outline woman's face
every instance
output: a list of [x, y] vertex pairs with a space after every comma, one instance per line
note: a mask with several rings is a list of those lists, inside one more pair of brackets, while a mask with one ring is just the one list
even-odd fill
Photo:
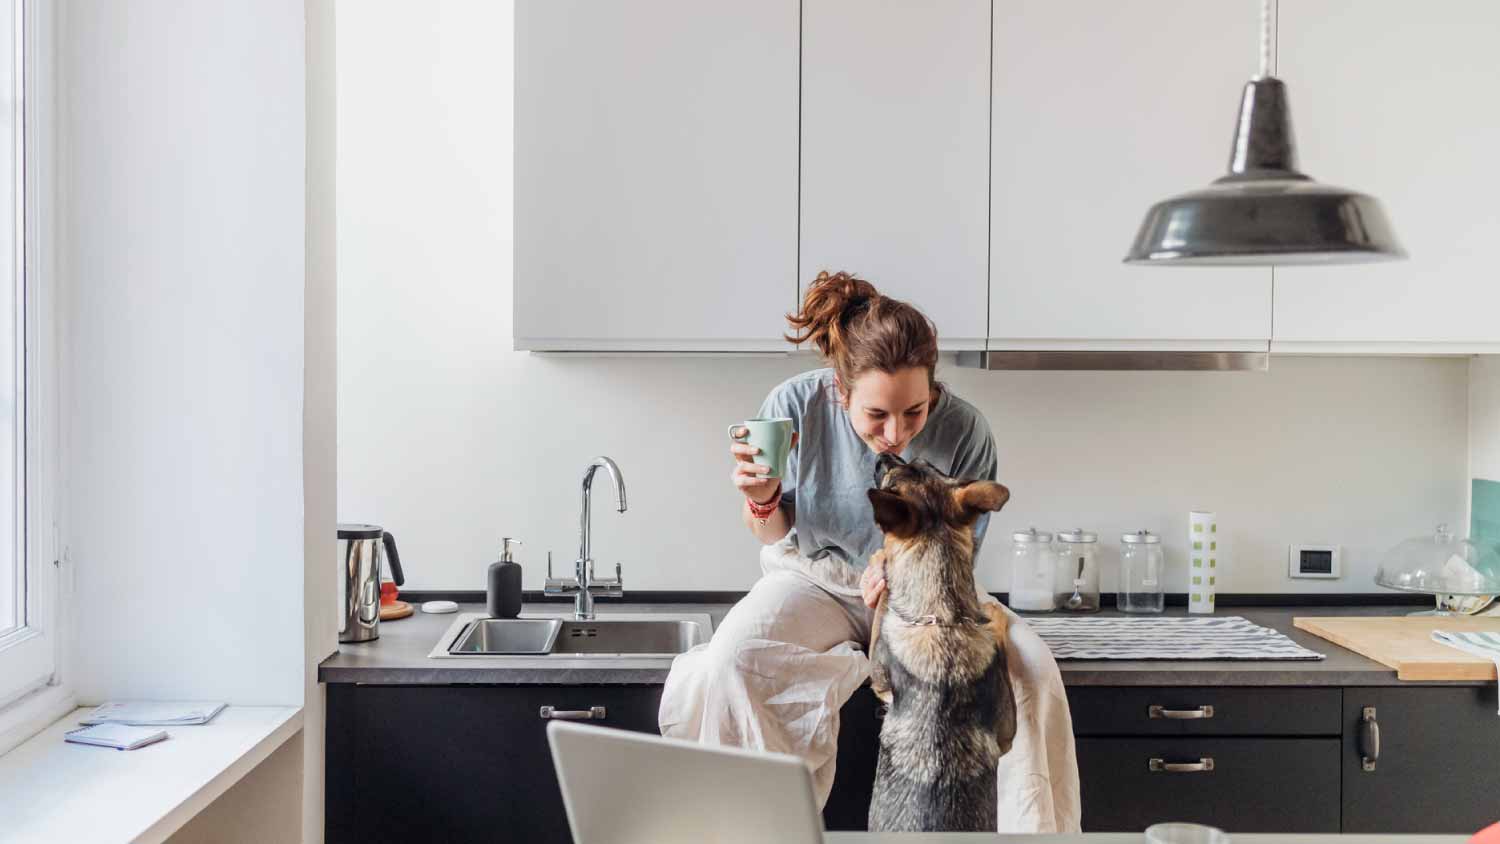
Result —
[[909, 367], [892, 374], [874, 370], [864, 373], [848, 386], [844, 396], [850, 419], [857, 434], [876, 453], [900, 453], [923, 428], [927, 421], [931, 395], [928, 372], [924, 367]]

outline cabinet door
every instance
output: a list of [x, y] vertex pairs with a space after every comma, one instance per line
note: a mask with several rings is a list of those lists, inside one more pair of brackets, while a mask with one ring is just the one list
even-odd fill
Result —
[[[1469, 834], [1500, 819], [1500, 718], [1497, 713], [1496, 687], [1491, 683], [1485, 687], [1351, 688], [1344, 690], [1344, 732], [1342, 766], [1342, 831], [1346, 833], [1444, 833]], [[1373, 770], [1364, 770], [1360, 740], [1362, 712], [1372, 706], [1379, 733], [1379, 747]]]
[[329, 844], [376, 844], [380, 842], [441, 841], [541, 842], [570, 840], [567, 820], [539, 710], [544, 705], [575, 711], [604, 705], [607, 718], [590, 723], [656, 733], [661, 686], [436, 687], [432, 686], [329, 686], [326, 837]]
[[1129, 349], [1265, 351], [1272, 330], [1270, 269], [1234, 267], [1134, 267], [1121, 262], [1149, 206], [1168, 196], [1203, 187], [1226, 171], [1240, 89], [1256, 69], [1257, 13], [1254, 3], [1155, 0], [1109, 3], [1086, 0], [1007, 0], [994, 6], [989, 349]]
[[522, 0], [516, 4], [514, 341], [519, 350], [786, 350], [784, 316], [796, 303], [798, 0], [643, 0], [603, 3], [586, 0]]
[[1406, 261], [1369, 265], [1277, 268], [1274, 349], [1325, 351], [1500, 351], [1500, 251], [1500, 205], [1493, 198], [1500, 179], [1500, 64], [1500, 4], [1487, 0], [1454, 0], [1427, 9], [1399, 0], [1280, 0], [1278, 75], [1287, 82], [1302, 169], [1321, 182], [1357, 189], [1380, 198], [1409, 257]]
[[990, 19], [989, 0], [945, 0], [917, 3], [894, 0], [808, 0], [803, 4], [800, 269], [804, 287], [820, 270], [853, 272], [875, 283], [882, 292], [913, 303], [935, 322], [943, 349], [982, 350], [986, 333]]
[[[1167, 820], [1203, 823], [1234, 833], [1267, 832], [1330, 833], [1339, 832], [1339, 738], [1153, 738], [1113, 737], [1076, 739], [1083, 832], [1141, 832], [1146, 826]], [[1167, 766], [1185, 766], [1178, 771]]]

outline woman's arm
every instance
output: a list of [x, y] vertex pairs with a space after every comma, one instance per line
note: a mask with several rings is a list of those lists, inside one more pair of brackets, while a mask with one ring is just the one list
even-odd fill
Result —
[[774, 544], [787, 536], [795, 522], [795, 511], [789, 502], [783, 501], [782, 505], [762, 523], [750, 509], [749, 498], [742, 507], [742, 520], [754, 536], [764, 545]]

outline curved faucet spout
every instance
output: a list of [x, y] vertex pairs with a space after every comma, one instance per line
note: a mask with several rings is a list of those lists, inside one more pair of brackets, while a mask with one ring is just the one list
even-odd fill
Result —
[[591, 487], [593, 478], [597, 469], [602, 467], [610, 474], [615, 486], [619, 513], [627, 510], [626, 491], [622, 475], [616, 463], [606, 456], [599, 456], [594, 459], [586, 469], [582, 481], [582, 497], [580, 527], [580, 556], [577, 564], [580, 582], [586, 582], [584, 569], [591, 561], [590, 535], [591, 519]]
[[590, 488], [595, 471], [599, 468], [605, 468], [610, 475], [615, 485], [618, 507], [618, 512], [624, 513], [627, 509], [626, 492], [622, 475], [617, 464], [610, 458], [606, 456], [598, 456], [586, 469], [583, 480], [584, 493], [587, 494]]

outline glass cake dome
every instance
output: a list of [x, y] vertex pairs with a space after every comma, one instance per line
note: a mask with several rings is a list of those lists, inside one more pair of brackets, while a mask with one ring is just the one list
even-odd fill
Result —
[[1389, 550], [1383, 557], [1374, 579], [1377, 584], [1398, 590], [1435, 595], [1436, 608], [1413, 615], [1475, 614], [1488, 606], [1500, 592], [1500, 553], [1493, 549], [1483, 549], [1466, 539], [1457, 538], [1445, 524], [1439, 524], [1433, 534], [1407, 539]]

